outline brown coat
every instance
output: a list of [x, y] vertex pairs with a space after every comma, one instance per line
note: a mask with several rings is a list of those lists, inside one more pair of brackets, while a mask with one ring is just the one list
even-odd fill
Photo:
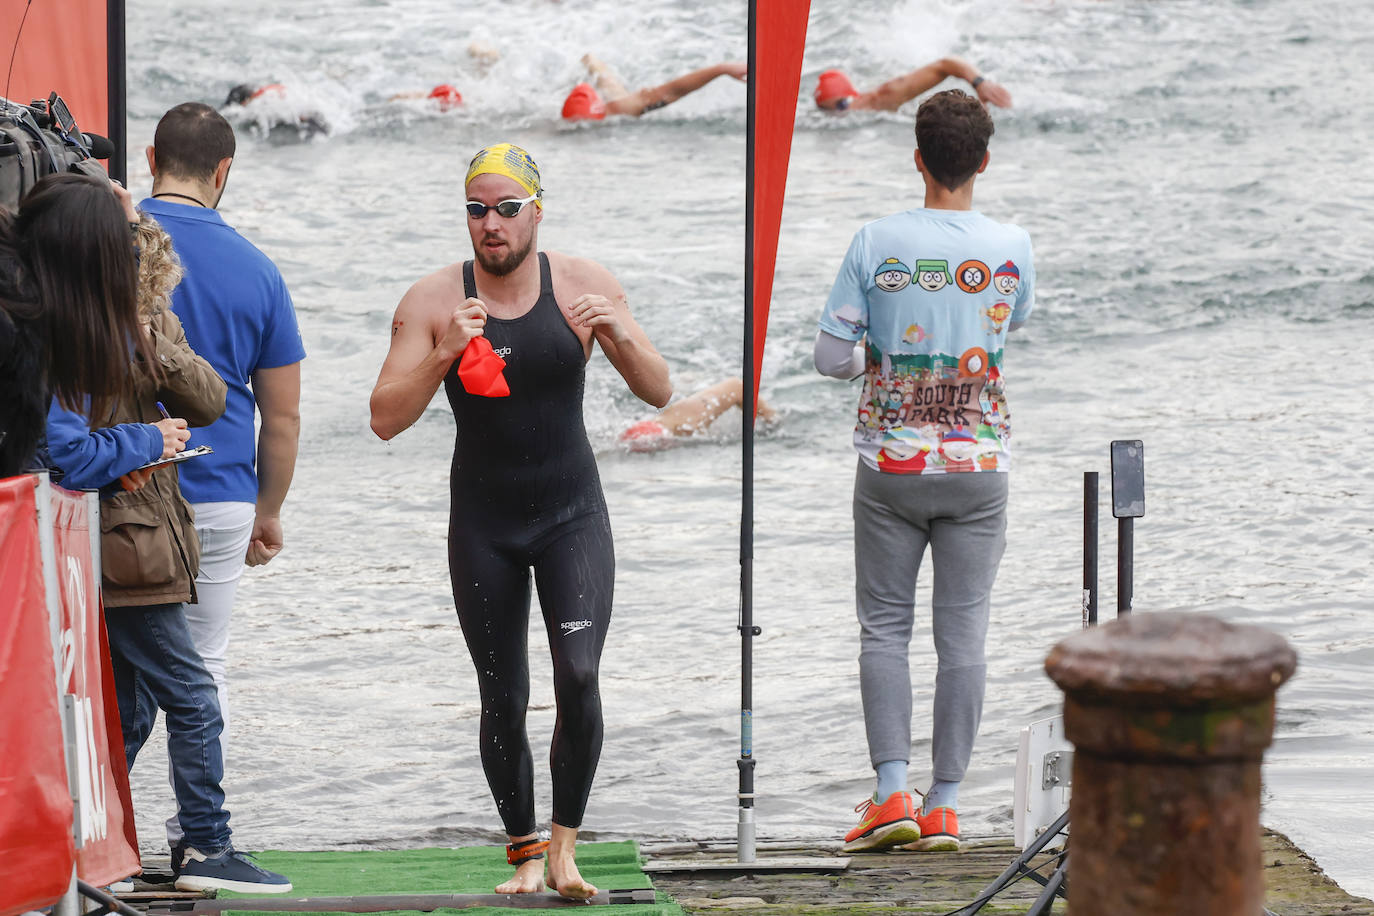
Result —
[[[194, 579], [199, 567], [200, 550], [191, 508], [180, 492], [176, 464], [157, 469], [142, 489], [122, 493], [101, 503], [103, 596], [107, 608], [195, 601]], [[178, 319], [167, 309], [150, 319], [156, 354], [163, 377], [159, 384], [137, 366], [129, 389], [118, 404], [112, 423], [154, 423], [162, 418], [156, 403], [160, 400], [172, 416], [186, 419], [190, 428], [206, 426], [218, 419], [225, 407], [226, 385], [212, 367], [189, 348]]]

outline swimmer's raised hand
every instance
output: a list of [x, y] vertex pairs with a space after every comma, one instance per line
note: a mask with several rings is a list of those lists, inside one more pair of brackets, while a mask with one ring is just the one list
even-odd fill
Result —
[[589, 327], [594, 333], [603, 334], [613, 341], [624, 341], [629, 335], [620, 320], [620, 315], [611, 301], [602, 295], [589, 293], [580, 296], [568, 306], [569, 317], [574, 327]]
[[980, 100], [1002, 108], [1012, 108], [1012, 100], [1009, 92], [1002, 85], [989, 80], [984, 80], [977, 86], [975, 90]]
[[450, 359], [455, 359], [459, 357], [472, 339], [483, 336], [487, 313], [484, 303], [477, 298], [469, 297], [461, 304], [453, 307], [445, 332], [438, 345]]

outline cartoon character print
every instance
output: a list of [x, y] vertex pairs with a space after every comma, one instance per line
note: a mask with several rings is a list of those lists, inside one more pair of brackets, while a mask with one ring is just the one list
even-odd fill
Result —
[[989, 269], [985, 263], [976, 259], [969, 259], [961, 263], [956, 270], [955, 279], [958, 287], [966, 293], [975, 294], [985, 289], [990, 281]]
[[998, 467], [998, 454], [1003, 450], [995, 430], [990, 424], [982, 423], [977, 430], [977, 461], [979, 469], [985, 471], [995, 471]]
[[991, 333], [1000, 334], [1007, 320], [1012, 315], [1012, 307], [1005, 302], [998, 302], [983, 311], [984, 315], [989, 319], [988, 327]]
[[999, 292], [1006, 296], [1012, 295], [1018, 289], [1020, 278], [1019, 268], [1010, 260], [1008, 260], [995, 271], [993, 279], [994, 285]]
[[905, 331], [902, 336], [902, 341], [910, 345], [917, 345], [928, 339], [930, 335], [919, 324], [912, 323]]
[[837, 321], [857, 335], [863, 335], [867, 330], [867, 323], [861, 311], [851, 304], [845, 304], [835, 310], [832, 314]]
[[932, 451], [932, 446], [923, 441], [917, 432], [904, 427], [889, 430], [885, 435], [882, 448], [877, 459], [880, 471], [887, 473], [921, 474], [926, 468], [927, 455]]
[[944, 260], [925, 259], [916, 261], [916, 278], [919, 285], [928, 292], [937, 292], [953, 281], [949, 271], [948, 261]]
[[944, 459], [944, 468], [946, 472], [968, 472], [976, 470], [974, 460], [978, 450], [978, 442], [965, 426], [956, 425], [943, 435], [938, 452]]
[[912, 277], [911, 270], [897, 258], [888, 257], [880, 264], [875, 273], [874, 280], [878, 288], [886, 292], [897, 292], [907, 287]]

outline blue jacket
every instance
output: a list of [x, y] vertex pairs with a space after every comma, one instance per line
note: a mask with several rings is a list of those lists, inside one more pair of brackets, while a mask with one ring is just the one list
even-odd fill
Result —
[[86, 418], [78, 413], [62, 408], [54, 397], [47, 416], [47, 465], [62, 472], [61, 478], [54, 472], [54, 482], [70, 490], [95, 489], [102, 490], [116, 483], [123, 474], [163, 456], [163, 435], [155, 425], [143, 423], [126, 423], [91, 431]]

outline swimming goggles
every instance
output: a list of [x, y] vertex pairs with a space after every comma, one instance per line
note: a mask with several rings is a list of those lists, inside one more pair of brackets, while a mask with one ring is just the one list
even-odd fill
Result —
[[486, 205], [480, 202], [469, 200], [465, 203], [469, 216], [475, 219], [482, 219], [489, 210], [495, 209], [499, 215], [505, 218], [512, 218], [518, 215], [526, 205], [536, 201], [541, 197], [541, 192], [536, 193], [524, 199], [511, 199], [503, 200], [494, 205]]

